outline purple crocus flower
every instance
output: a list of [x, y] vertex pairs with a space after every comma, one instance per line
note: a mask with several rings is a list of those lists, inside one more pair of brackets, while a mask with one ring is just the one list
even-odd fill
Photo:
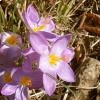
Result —
[[24, 23], [25, 21], [26, 25], [28, 25], [28, 27], [31, 27], [29, 28], [35, 32], [42, 31], [48, 32], [52, 32], [55, 28], [55, 25], [53, 21], [52, 21], [50, 17], [42, 17], [40, 20], [38, 13], [34, 7], [30, 4], [28, 7], [26, 12], [23, 12]]
[[21, 48], [20, 47], [22, 43], [21, 37], [18, 35], [14, 33], [8, 32], [3, 32], [5, 33], [1, 33], [0, 38], [0, 65], [4, 66], [9, 65], [11, 65], [17, 58], [18, 60], [18, 58], [21, 54]]
[[12, 71], [11, 72], [11, 77], [12, 81], [10, 83], [6, 83], [3, 87], [1, 91], [2, 94], [6, 96], [11, 96], [9, 95], [13, 96], [11, 95], [15, 94], [15, 99], [13, 100], [27, 100], [28, 93], [27, 93], [28, 91], [26, 90], [31, 89], [35, 88], [33, 89], [38, 89], [42, 87], [43, 86], [42, 83], [43, 85], [42, 80], [43, 75], [42, 72], [38, 69], [37, 69], [33, 71], [32, 70], [29, 72], [22, 71], [24, 70], [22, 68], [18, 68]]
[[36, 33], [41, 34], [47, 39], [51, 41], [53, 41], [59, 36], [57, 35], [52, 33], [52, 32], [55, 28], [55, 25], [51, 18], [52, 17], [45, 17], [39, 18], [39, 17], [38, 13], [34, 7], [30, 4], [27, 9], [27, 11], [24, 11], [22, 14], [22, 18], [25, 24], [28, 28], [31, 34], [32, 33]]
[[2, 45], [5, 44], [11, 47], [16, 47], [21, 45], [22, 43], [21, 37], [17, 34], [12, 32], [2, 32], [4, 33], [0, 33], [1, 34], [1, 38], [0, 39], [1, 39], [1, 43]]
[[1, 66], [0, 69], [0, 87], [2, 87], [7, 83], [11, 82], [12, 81], [11, 76], [11, 72], [13, 72], [13, 70], [17, 69], [15, 67], [11, 67]]
[[[67, 46], [70, 39], [71, 35], [65, 35], [67, 36], [63, 36], [56, 40], [53, 45], [48, 45], [47, 41], [42, 39], [41, 37], [35, 36], [31, 38], [30, 37], [31, 44], [34, 50], [35, 49], [40, 55], [39, 68], [44, 72], [43, 77], [43, 81], [44, 87], [46, 92], [49, 96], [52, 95], [55, 90], [56, 86], [56, 82], [55, 80], [57, 76], [57, 75], [63, 80], [67, 82], [75, 82], [74, 72], [73, 71], [70, 67], [68, 63], [71, 61], [74, 55], [74, 52], [72, 48], [65, 47]], [[35, 44], [35, 42], [36, 40], [37, 41], [36, 43], [38, 44]]]

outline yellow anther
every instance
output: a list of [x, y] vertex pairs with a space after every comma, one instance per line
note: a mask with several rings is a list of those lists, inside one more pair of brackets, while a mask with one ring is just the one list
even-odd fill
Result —
[[34, 26], [33, 31], [36, 32], [38, 31], [36, 26]]
[[44, 29], [45, 27], [46, 26], [42, 25], [38, 27], [38, 31], [40, 31]]
[[20, 83], [21, 85], [31, 87], [32, 86], [32, 82], [30, 78], [27, 76], [23, 76], [22, 78], [21, 76]]
[[46, 27], [43, 25], [36, 27], [35, 25], [33, 29], [35, 33], [36, 32], [37, 32], [42, 30]]
[[51, 54], [49, 56], [49, 63], [53, 65], [56, 65], [58, 61], [62, 60], [60, 58], [60, 57], [55, 56], [57, 55]]

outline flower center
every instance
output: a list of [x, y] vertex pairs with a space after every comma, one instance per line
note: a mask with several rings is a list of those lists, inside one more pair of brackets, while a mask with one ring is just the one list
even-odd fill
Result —
[[53, 54], [50, 54], [49, 57], [49, 63], [53, 65], [56, 65], [58, 61], [62, 60], [61, 59], [61, 58]]
[[35, 33], [36, 32], [37, 32], [42, 30], [46, 27], [43, 25], [36, 27], [35, 25], [33, 29]]
[[31, 87], [32, 86], [32, 82], [30, 78], [27, 76], [23, 76], [22, 78], [21, 76], [20, 83], [21, 85]]
[[8, 83], [12, 81], [11, 75], [10, 72], [5, 72], [3, 76], [3, 81], [6, 83]]
[[11, 45], [15, 46], [17, 43], [17, 38], [16, 34], [12, 34], [11, 36], [6, 39], [6, 42], [10, 45]]

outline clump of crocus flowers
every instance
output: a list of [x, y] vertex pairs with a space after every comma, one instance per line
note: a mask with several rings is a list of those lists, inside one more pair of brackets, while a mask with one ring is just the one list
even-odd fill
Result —
[[[40, 89], [46, 91], [44, 92], [50, 96], [54, 93], [54, 92], [56, 88], [58, 77], [65, 81], [70, 83], [75, 82], [75, 77], [74, 73], [69, 64], [71, 60], [72, 60], [74, 56], [74, 52], [73, 48], [69, 48], [68, 45], [71, 39], [71, 34], [63, 35], [64, 36], [57, 35], [52, 31], [55, 29], [55, 25], [52, 19], [52, 17], [39, 17], [38, 13], [35, 8], [31, 5], [29, 5], [26, 11], [22, 12], [22, 17], [24, 22], [26, 26], [29, 30], [29, 34], [26, 34], [31, 45], [28, 48], [22, 49], [21, 48], [23, 44], [21, 37], [21, 36], [15, 33], [11, 32], [4, 32], [0, 34], [0, 88], [1, 94], [8, 97], [11, 100], [27, 100], [28, 96], [28, 90], [36, 89]], [[22, 62], [21, 63], [19, 67], [16, 63], [17, 62], [19, 58], [23, 58]]]

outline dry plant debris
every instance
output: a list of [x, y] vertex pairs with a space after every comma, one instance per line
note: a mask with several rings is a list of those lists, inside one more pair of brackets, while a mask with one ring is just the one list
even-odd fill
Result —
[[79, 29], [83, 29], [92, 33], [94, 33], [100, 36], [100, 15], [93, 13], [85, 13], [81, 15], [81, 19], [80, 24], [78, 28]]

